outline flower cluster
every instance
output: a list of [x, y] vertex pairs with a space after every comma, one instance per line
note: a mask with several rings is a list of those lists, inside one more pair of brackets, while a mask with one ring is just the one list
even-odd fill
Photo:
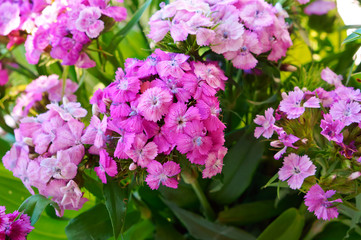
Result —
[[197, 1], [183, 0], [178, 0], [168, 5], [161, 5], [161, 9], [152, 16], [149, 23], [150, 27], [150, 34], [147, 36], [156, 42], [162, 41], [168, 33], [175, 42], [181, 42], [186, 40], [190, 36], [195, 36], [198, 46], [210, 46], [211, 50], [218, 54], [222, 54], [226, 59], [231, 60], [235, 67], [246, 70], [256, 67], [258, 61], [254, 56], [263, 53], [269, 53], [267, 58], [271, 61], [276, 61], [285, 55], [287, 50], [292, 44], [284, 17], [289, 15], [279, 5], [274, 7], [263, 0], [246, 1], [224, 0], [220, 1], [204, 0]]
[[30, 217], [26, 214], [21, 214], [17, 211], [12, 212], [14, 213], [5, 214], [5, 212], [6, 208], [4, 206], [0, 206], [0, 239], [6, 239], [27, 240], [26, 236], [35, 228], [31, 226]]
[[89, 137], [85, 144], [92, 144], [91, 151], [100, 154], [101, 161], [97, 173], [104, 183], [104, 172], [111, 176], [115, 175], [114, 158], [123, 159], [131, 159], [130, 170], [135, 170], [138, 166], [147, 169], [148, 175], [145, 180], [152, 189], [157, 189], [161, 183], [169, 187], [176, 188], [178, 183], [176, 179], [172, 177], [180, 173], [181, 169], [174, 156], [176, 150], [187, 157], [192, 164], [204, 165], [203, 178], [211, 177], [221, 172], [224, 154], [228, 151], [224, 146], [224, 125], [219, 118], [220, 110], [218, 98], [215, 96], [218, 90], [224, 89], [224, 83], [227, 79], [220, 68], [214, 62], [198, 62], [190, 61], [188, 56], [183, 54], [167, 53], [158, 49], [145, 60], [127, 59], [125, 66], [125, 73], [120, 67], [116, 73], [115, 81], [102, 90], [97, 90], [91, 100], [94, 113], [103, 113], [102, 121], [95, 114], [92, 118], [91, 123], [84, 133]]
[[[338, 213], [334, 203], [341, 203], [342, 199], [329, 200], [337, 191], [337, 195], [346, 194], [352, 194], [355, 188], [353, 184], [359, 184], [358, 179], [361, 175], [360, 169], [361, 155], [361, 143], [359, 139], [361, 135], [361, 93], [359, 89], [343, 86], [342, 81], [342, 76], [336, 74], [328, 68], [321, 71], [321, 78], [334, 88], [328, 91], [323, 88], [318, 88], [313, 91], [300, 90], [297, 86], [292, 92], [282, 94], [283, 98], [274, 116], [274, 111], [271, 107], [265, 112], [265, 116], [258, 115], [254, 121], [258, 126], [255, 130], [255, 137], [259, 138], [262, 134], [266, 138], [271, 138], [275, 132], [279, 138], [269, 143], [272, 147], [282, 149], [275, 154], [274, 159], [280, 159], [284, 154], [289, 153], [284, 159], [283, 166], [278, 173], [279, 179], [283, 181], [288, 180], [289, 188], [309, 190], [305, 198], [305, 202], [309, 210], [314, 212], [318, 218], [327, 219], [337, 217]], [[308, 184], [304, 185], [306, 177]], [[318, 172], [316, 174], [316, 164]], [[323, 189], [328, 189], [325, 193]], [[307, 155], [299, 156], [306, 153]]]
[[[28, 85], [27, 94], [33, 93], [39, 95], [39, 100], [45, 91], [52, 103], [46, 105], [47, 111], [34, 117], [25, 117], [20, 120], [19, 128], [15, 130], [15, 135], [16, 141], [11, 148], [2, 159], [5, 168], [13, 172], [14, 176], [20, 178], [31, 194], [34, 194], [32, 187], [36, 187], [41, 195], [52, 197], [52, 200], [58, 203], [61, 211], [56, 213], [61, 216], [64, 209], [79, 209], [86, 200], [83, 195], [74, 179], [77, 174], [78, 166], [83, 159], [85, 152], [84, 142], [87, 140], [83, 135], [84, 124], [79, 119], [85, 117], [87, 113], [86, 109], [81, 108], [80, 103], [74, 102], [70, 102], [65, 95], [61, 105], [58, 104], [61, 97], [61, 85], [56, 87], [59, 83], [57, 77], [53, 75], [48, 78], [44, 76]], [[67, 96], [75, 102], [77, 98], [71, 93], [75, 90], [70, 90]], [[39, 84], [42, 82], [47, 84]]]
[[126, 9], [122, 7], [109, 5], [109, 0], [96, 0], [64, 1], [60, 0], [50, 1], [36, 0], [38, 1], [1, 1], [0, 8], [0, 35], [8, 36], [9, 42], [7, 47], [10, 48], [13, 44], [25, 41], [26, 57], [29, 63], [34, 64], [38, 63], [40, 56], [43, 52], [48, 52], [53, 59], [61, 59], [63, 65], [75, 65], [81, 68], [89, 68], [95, 66], [95, 62], [90, 59], [83, 49], [105, 29], [105, 25], [113, 21], [123, 21], [126, 17]]
[[[53, 74], [49, 76], [41, 76], [33, 81], [26, 87], [25, 92], [20, 95], [16, 100], [16, 104], [12, 112], [12, 116], [16, 119], [22, 118], [27, 116], [31, 108], [34, 108], [36, 113], [37, 104], [43, 101], [47, 103], [54, 102], [59, 102], [62, 100], [63, 82], [64, 81], [60, 80], [58, 75]], [[68, 100], [72, 101], [76, 101], [76, 97], [73, 93], [77, 90], [78, 86], [75, 82], [73, 82], [69, 79], [66, 80], [66, 85], [64, 89], [64, 95]], [[38, 107], [41, 107], [40, 103]]]

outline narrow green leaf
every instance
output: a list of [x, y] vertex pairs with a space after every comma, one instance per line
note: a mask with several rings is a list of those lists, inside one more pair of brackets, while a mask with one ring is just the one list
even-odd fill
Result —
[[124, 38], [127, 34], [139, 20], [152, 1], [153, 0], [147, 0], [135, 13], [131, 20], [118, 32], [115, 35], [113, 41], [112, 41], [110, 46], [107, 48], [107, 52], [112, 53], [113, 53], [118, 46], [119, 44]]
[[260, 159], [264, 150], [264, 145], [260, 142], [255, 139], [252, 134], [244, 134], [238, 141], [235, 146], [233, 146], [225, 157], [224, 162], [223, 175], [224, 173], [223, 187], [218, 191], [210, 194], [211, 197], [216, 201], [221, 204], [229, 204], [235, 200], [244, 192], [251, 182], [252, 177], [258, 165]]
[[276, 173], [262, 188], [266, 188], [270, 186], [278, 177], [278, 173]]
[[36, 194], [37, 195], [33, 195], [28, 198], [21, 204], [19, 208], [19, 212], [20, 212], [24, 211], [24, 213], [30, 216], [31, 224], [32, 225], [33, 225], [37, 222], [40, 217], [40, 216], [47, 206], [50, 205], [57, 209], [59, 211], [61, 210], [60, 209], [58, 205], [54, 202], [42, 195]]
[[155, 228], [151, 221], [147, 220], [143, 221], [141, 221], [136, 224], [135, 224], [128, 230], [124, 233], [124, 240], [139, 240], [152, 239], [153, 237], [153, 233], [155, 229]]
[[304, 216], [300, 214], [298, 210], [294, 208], [290, 208], [284, 212], [265, 229], [257, 239], [258, 240], [296, 240], [300, 239], [301, 234], [304, 226]]
[[198, 215], [180, 208], [175, 204], [164, 199], [163, 200], [174, 213], [181, 221], [192, 236], [197, 239], [204, 240], [210, 240], [208, 239], [217, 240], [255, 240], [254, 236], [240, 229], [219, 224], [211, 222], [202, 217]]
[[104, 204], [99, 204], [85, 212], [82, 213], [76, 217], [70, 220], [69, 223], [65, 229], [65, 232], [69, 240], [105, 240], [112, 236], [112, 231], [111, 222], [106, 208]]
[[347, 36], [345, 40], [344, 40], [342, 44], [343, 44], [355, 41], [361, 38], [361, 28], [358, 29], [354, 32]]
[[129, 194], [128, 189], [120, 186], [117, 182], [113, 181], [108, 177], [108, 183], [104, 185], [103, 190], [105, 202], [106, 207], [108, 211], [113, 229], [113, 234], [116, 240], [121, 232], [124, 224], [126, 213], [127, 206], [127, 202], [129, 198]]

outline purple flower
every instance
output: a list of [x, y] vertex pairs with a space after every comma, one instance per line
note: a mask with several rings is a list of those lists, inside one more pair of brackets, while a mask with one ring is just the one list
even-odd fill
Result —
[[318, 219], [329, 220], [335, 218], [337, 218], [339, 213], [338, 212], [337, 208], [332, 204], [337, 202], [340, 203], [343, 201], [339, 199], [329, 201], [328, 198], [330, 198], [337, 192], [334, 190], [329, 190], [325, 192], [324, 191], [318, 184], [314, 184], [309, 190], [305, 196], [305, 204], [310, 212], [314, 212]]
[[[27, 214], [23, 214], [22, 213], [20, 217], [18, 217], [20, 212], [16, 211], [10, 214], [7, 214], [8, 220], [9, 218], [9, 223], [5, 230], [5, 235], [8, 237], [5, 239], [18, 240], [26, 240], [27, 238], [28, 233], [29, 233], [35, 228], [31, 226], [30, 218]], [[1, 234], [0, 232], [0, 236], [1, 238]]]
[[288, 183], [291, 189], [297, 189], [301, 188], [304, 179], [315, 174], [316, 170], [316, 168], [310, 160], [308, 156], [307, 155], [303, 156], [299, 156], [294, 153], [291, 153], [291, 154], [284, 158], [283, 166], [278, 172], [280, 180], [284, 181], [288, 179]]
[[100, 158], [99, 163], [99, 167], [95, 167], [94, 169], [98, 176], [105, 185], [107, 182], [106, 176], [105, 172], [106, 173], [110, 176], [113, 177], [118, 173], [117, 169], [117, 165], [115, 161], [109, 155], [106, 151], [105, 149], [101, 149], [100, 151], [99, 149], [99, 154]]
[[304, 102], [303, 106], [301, 106], [301, 102], [303, 101], [304, 97], [304, 92], [297, 87], [295, 87], [294, 90], [289, 92], [288, 95], [285, 93], [282, 94], [283, 100], [281, 101], [279, 106], [281, 111], [285, 112], [287, 114], [287, 118], [290, 119], [294, 119], [300, 117], [304, 112], [305, 111], [305, 107], [312, 108], [319, 108], [320, 106], [319, 107], [320, 100], [315, 97], [312, 97], [308, 99], [308, 100]]
[[[335, 86], [336, 87], [342, 86], [342, 84], [341, 82], [343, 78], [342, 75], [338, 75], [334, 73], [331, 69], [327, 67], [328, 68], [323, 69], [321, 73], [321, 77], [322, 79], [330, 84]], [[335, 4], [331, 2], [330, 2], [328, 3]], [[316, 3], [315, 1], [313, 4]], [[322, 6], [321, 8], [318, 9], [322, 9]], [[319, 2], [321, 2], [320, 0]], [[309, 6], [311, 6], [310, 4]]]
[[[4, 207], [6, 206], [0, 206], [0, 233], [4, 231], [5, 231], [6, 228], [9, 222], [9, 218], [8, 217], [5, 213], [6, 208]], [[1, 234], [0, 236], [1, 238]]]
[[254, 135], [257, 139], [258, 138], [262, 135], [266, 138], [269, 139], [273, 134], [275, 129], [274, 128], [275, 119], [273, 115], [274, 111], [274, 109], [272, 108], [268, 108], [265, 112], [265, 116], [257, 115], [254, 121], [256, 124], [261, 125], [261, 127], [256, 127]]
[[340, 100], [332, 105], [330, 109], [330, 113], [333, 119], [335, 120], [339, 120], [343, 122], [345, 126], [347, 126], [353, 123], [359, 123], [361, 120], [361, 113], [360, 115], [361, 105], [357, 102], [353, 102], [355, 101], [348, 102], [344, 100]]
[[343, 122], [339, 120], [333, 120], [331, 114], [324, 114], [324, 119], [321, 120], [321, 122], [320, 126], [322, 129], [321, 134], [326, 137], [329, 141], [334, 141], [338, 143], [341, 143], [343, 140], [343, 135], [341, 132], [344, 127], [345, 126]]
[[335, 2], [320, 0], [313, 2], [307, 6], [304, 10], [304, 12], [308, 15], [322, 15], [326, 14], [331, 10], [335, 8], [336, 6]]
[[163, 164], [163, 165], [157, 161], [153, 160], [148, 164], [147, 168], [147, 172], [149, 173], [145, 180], [151, 189], [158, 189], [160, 184], [161, 183], [166, 186], [172, 188], [177, 188], [178, 184], [178, 181], [174, 178], [170, 178], [180, 173], [181, 171], [179, 164], [176, 163], [172, 161], [169, 161]]

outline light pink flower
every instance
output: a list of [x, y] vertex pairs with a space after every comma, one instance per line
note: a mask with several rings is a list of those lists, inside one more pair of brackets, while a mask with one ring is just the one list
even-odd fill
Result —
[[[76, 183], [72, 180], [70, 180], [65, 187], [62, 187], [61, 186], [60, 191], [63, 195], [63, 197], [60, 203], [66, 208], [69, 209], [77, 209], [81, 208], [81, 207], [86, 200], [87, 199], [82, 198], [83, 194]], [[68, 205], [70, 205], [70, 208], [67, 208]]]
[[326, 14], [330, 11], [334, 9], [336, 7], [336, 3], [335, 2], [320, 0], [319, 0], [309, 4], [304, 10], [304, 12], [308, 15], [322, 15]]
[[343, 78], [342, 75], [338, 75], [333, 72], [330, 68], [326, 67], [326, 68], [322, 70], [321, 74], [321, 78], [325, 81], [332, 85], [334, 85], [336, 87], [342, 86], [342, 84], [341, 82]]
[[19, 13], [20, 15], [20, 9], [18, 4], [14, 3], [7, 2], [3, 2], [0, 6], [0, 35], [6, 36], [7, 35], [12, 31], [18, 28], [20, 24], [20, 18]]
[[172, 161], [169, 161], [163, 164], [163, 165], [157, 161], [152, 160], [148, 165], [147, 168], [147, 172], [149, 173], [145, 180], [150, 188], [154, 190], [154, 189], [158, 189], [160, 184], [161, 183], [166, 186], [172, 188], [177, 188], [178, 184], [178, 181], [174, 178], [170, 178], [180, 173], [181, 171], [179, 164], [176, 163]]
[[214, 152], [211, 152], [208, 156], [205, 162], [205, 168], [202, 173], [203, 178], [210, 178], [218, 174], [219, 173], [221, 173], [223, 165], [223, 159], [227, 152], [227, 148], [223, 147], [221, 147], [218, 151]]
[[261, 127], [256, 127], [254, 134], [255, 137], [258, 138], [262, 135], [266, 138], [269, 139], [273, 134], [275, 129], [274, 127], [275, 119], [273, 115], [274, 111], [274, 109], [272, 108], [268, 108], [265, 112], [265, 116], [257, 115], [254, 121], [256, 124], [261, 125]]
[[333, 119], [342, 121], [346, 127], [352, 123], [359, 123], [361, 120], [361, 115], [360, 111], [361, 109], [361, 105], [357, 102], [353, 102], [355, 101], [348, 102], [344, 100], [342, 100], [333, 104], [330, 109], [330, 113]]
[[101, 16], [101, 10], [97, 7], [85, 7], [80, 13], [78, 18], [75, 23], [77, 30], [84, 32], [91, 38], [95, 38], [99, 36], [100, 32], [104, 29], [104, 25], [103, 21], [99, 20], [98, 20]]
[[294, 153], [291, 153], [291, 154], [284, 158], [283, 167], [279, 170], [278, 174], [280, 180], [284, 181], [288, 179], [288, 183], [291, 189], [298, 189], [302, 186], [304, 179], [315, 174], [316, 170], [316, 168], [310, 160], [308, 156], [307, 155], [303, 156], [299, 156]]
[[81, 139], [82, 143], [87, 144], [94, 144], [95, 148], [100, 148], [104, 146], [106, 139], [105, 132], [107, 128], [107, 117], [105, 114], [101, 122], [100, 120], [97, 116], [93, 115], [91, 119], [90, 125], [87, 128], [84, 134]]

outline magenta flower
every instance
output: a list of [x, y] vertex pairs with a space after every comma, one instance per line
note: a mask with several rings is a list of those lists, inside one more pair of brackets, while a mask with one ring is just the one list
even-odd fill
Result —
[[321, 120], [320, 126], [322, 129], [321, 134], [325, 137], [330, 141], [334, 141], [338, 143], [341, 143], [343, 140], [343, 135], [341, 132], [345, 126], [343, 122], [339, 120], [333, 120], [331, 114], [324, 114], [324, 119]]
[[274, 111], [274, 109], [272, 108], [268, 108], [265, 112], [265, 116], [257, 115], [254, 121], [256, 124], [261, 125], [261, 127], [256, 127], [254, 135], [257, 139], [258, 138], [262, 135], [266, 138], [269, 139], [273, 134], [275, 129], [274, 128], [275, 119], [273, 115]]
[[6, 208], [4, 207], [6, 206], [0, 206], [0, 233], [4, 231], [5, 231], [6, 228], [9, 222], [9, 218], [8, 217], [5, 213]]
[[20, 10], [19, 5], [15, 3], [5, 2], [1, 1], [3, 2], [0, 6], [0, 35], [6, 36], [7, 35], [12, 31], [18, 28], [20, 24], [20, 18], [19, 13], [20, 15]]
[[78, 18], [75, 23], [77, 30], [84, 32], [91, 38], [95, 38], [99, 36], [100, 32], [104, 29], [104, 25], [103, 21], [99, 20], [98, 20], [101, 16], [101, 10], [97, 7], [85, 7], [80, 13]]
[[303, 106], [301, 106], [301, 103], [304, 99], [304, 92], [297, 87], [295, 87], [294, 90], [289, 92], [288, 95], [285, 93], [282, 94], [283, 100], [281, 101], [279, 106], [281, 111], [285, 112], [287, 114], [287, 118], [290, 119], [294, 119], [299, 117], [304, 113], [305, 109], [305, 107], [312, 108], [318, 108], [320, 107], [319, 102], [320, 104], [320, 100], [315, 97], [312, 97], [303, 103]]
[[141, 96], [139, 100], [138, 110], [139, 108], [139, 110], [146, 120], [153, 121], [155, 122], [161, 120], [162, 116], [166, 114], [171, 103], [172, 103], [173, 97], [169, 92], [169, 91], [162, 89], [158, 87], [154, 87], [146, 90]]
[[[21, 240], [25, 240], [27, 239], [27, 235], [35, 228], [31, 226], [30, 217], [26, 214], [21, 214], [20, 218], [19, 215], [20, 213], [17, 211], [13, 211], [15, 212], [6, 215], [8, 218], [9, 222], [4, 232], [6, 236], [7, 237], [2, 239]], [[1, 234], [0, 232], [0, 236], [1, 238]]]
[[158, 152], [157, 145], [153, 142], [151, 142], [147, 143], [147, 138], [144, 134], [140, 134], [135, 137], [135, 138], [131, 148], [126, 153], [129, 157], [130, 158], [139, 165], [144, 168], [148, 165], [150, 161], [154, 159], [157, 156]]
[[308, 156], [307, 155], [303, 156], [299, 156], [294, 153], [291, 153], [291, 154], [284, 158], [283, 167], [279, 170], [278, 174], [280, 180], [284, 181], [288, 179], [288, 183], [291, 189], [298, 189], [302, 186], [304, 179], [315, 174], [316, 170], [316, 168], [310, 160]]
[[339, 120], [343, 122], [345, 126], [347, 126], [353, 123], [359, 123], [361, 120], [361, 115], [360, 111], [361, 109], [361, 105], [357, 102], [353, 102], [355, 101], [348, 102], [344, 100], [342, 100], [333, 104], [330, 109], [330, 113], [333, 119], [335, 120]]
[[291, 134], [287, 134], [284, 130], [277, 128], [276, 130], [279, 135], [279, 140], [273, 141], [269, 144], [272, 146], [277, 148], [281, 148], [283, 145], [283, 147], [279, 152], [274, 155], [274, 158], [277, 160], [281, 158], [281, 157], [286, 151], [288, 147], [291, 147], [295, 149], [299, 148], [297, 147], [296, 147], [292, 144], [300, 140], [299, 138]]
[[116, 81], [109, 85], [108, 90], [109, 88], [109, 93], [116, 103], [117, 102], [126, 102], [133, 101], [136, 97], [136, 96], [140, 89], [140, 82], [138, 78], [134, 77], [116, 77]]
[[170, 178], [174, 176], [175, 176], [181, 172], [180, 165], [172, 161], [169, 161], [163, 164], [163, 165], [157, 161], [153, 160], [148, 164], [147, 168], [147, 172], [149, 173], [145, 180], [151, 189], [158, 189], [160, 184], [161, 183], [166, 186], [172, 188], [177, 188], [178, 184], [178, 180], [174, 179], [176, 178]]
[[165, 118], [165, 127], [169, 129], [169, 130], [173, 130], [175, 134], [183, 133], [184, 128], [185, 128], [190, 121], [195, 120], [200, 120], [200, 117], [198, 108], [194, 107], [189, 107], [187, 110], [187, 105], [182, 103], [177, 102], [179, 103], [175, 103], [170, 106], [169, 111]]
[[339, 213], [337, 209], [334, 205], [334, 203], [341, 203], [342, 201], [343, 200], [339, 199], [329, 201], [328, 198], [330, 198], [337, 192], [334, 190], [329, 190], [325, 192], [324, 191], [318, 184], [314, 184], [309, 190], [305, 196], [305, 204], [310, 212], [314, 212], [318, 219], [329, 220], [335, 218], [337, 218]]
[[222, 147], [216, 152], [211, 152], [208, 156], [205, 162], [205, 168], [202, 173], [202, 177], [205, 178], [210, 178], [218, 174], [219, 173], [221, 173], [223, 166], [223, 159], [227, 152], [227, 148], [223, 147]]
[[168, 53], [168, 54], [160, 50], [156, 49], [155, 52], [161, 59], [157, 65], [156, 66], [157, 71], [160, 77], [164, 78], [165, 77], [171, 76], [176, 78], [180, 78], [184, 75], [184, 71], [187, 71], [191, 69], [189, 64], [187, 61], [189, 57], [189, 56], [182, 54]]
[[118, 173], [117, 169], [117, 165], [113, 158], [111, 158], [105, 149], [101, 149], [100, 151], [99, 149], [99, 154], [100, 158], [99, 163], [99, 167], [95, 167], [94, 169], [100, 179], [101, 179], [102, 183], [106, 184], [107, 183], [106, 174], [105, 174], [106, 172], [109, 176], [114, 177]]

